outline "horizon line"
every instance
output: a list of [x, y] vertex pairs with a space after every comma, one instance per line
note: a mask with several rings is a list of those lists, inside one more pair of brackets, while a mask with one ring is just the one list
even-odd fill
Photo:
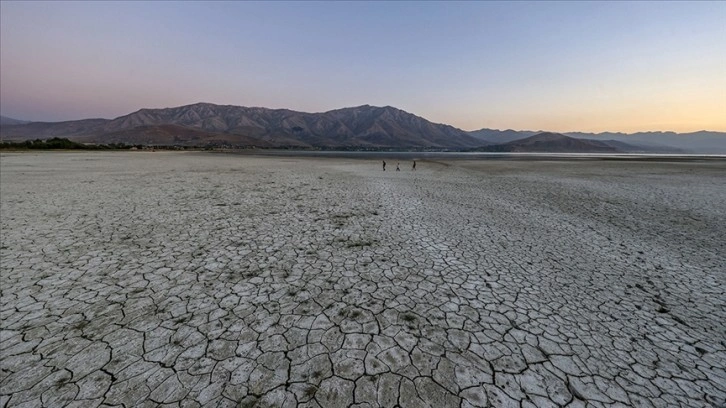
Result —
[[471, 130], [466, 130], [450, 124], [441, 122], [435, 122], [417, 114], [398, 108], [392, 105], [386, 105], [382, 106], [367, 104], [340, 107], [323, 111], [311, 112], [303, 111], [287, 108], [272, 108], [261, 106], [251, 106], [217, 103], [201, 101], [182, 105], [161, 107], [148, 107], [140, 108], [134, 111], [111, 118], [97, 117], [88, 117], [77, 119], [73, 119], [53, 121], [20, 119], [5, 115], [0, 112], [0, 116], [4, 118], [23, 122], [27, 122], [19, 125], [34, 123], [59, 123], [88, 120], [106, 120], [110, 121], [145, 110], [157, 110], [172, 109], [198, 105], [207, 105], [253, 109], [284, 110], [298, 113], [311, 114], [323, 114], [338, 110], [360, 108], [364, 107], [379, 108], [392, 108], [421, 118], [435, 124], [450, 126], [467, 133], [471, 133], [486, 130], [499, 131], [532, 132], [536, 133], [547, 132], [564, 134], [573, 133], [582, 133], [598, 135], [603, 134], [617, 134], [630, 135], [642, 133], [665, 133], [684, 134], [704, 132], [721, 133], [726, 133], [726, 130], [710, 130], [705, 128], [701, 128], [696, 130], [679, 132], [672, 130], [659, 130], [623, 131], [603, 130], [605, 131], [587, 131], [579, 130], [559, 131], [539, 129], [540, 130], [505, 128], [507, 129], [483, 127]]

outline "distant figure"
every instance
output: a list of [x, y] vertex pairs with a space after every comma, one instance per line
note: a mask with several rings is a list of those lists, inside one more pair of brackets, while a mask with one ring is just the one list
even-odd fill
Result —
[[398, 163], [397, 164], [396, 171], [400, 171], [399, 164], [400, 166], [400, 162]]
[[413, 161], [412, 170], [415, 171], [416, 169], [416, 162], [415, 160]]
[[383, 171], [387, 170], [386, 169], [386, 164], [385, 159], [382, 164], [383, 168]]

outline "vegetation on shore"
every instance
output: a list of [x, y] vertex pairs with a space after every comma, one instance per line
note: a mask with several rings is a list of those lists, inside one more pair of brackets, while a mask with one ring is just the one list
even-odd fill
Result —
[[416, 152], [439, 151], [450, 151], [447, 149], [433, 148], [402, 148], [359, 146], [278, 146], [274, 147], [242, 146], [225, 143], [209, 143], [200, 146], [196, 145], [189, 146], [171, 145], [151, 145], [116, 143], [100, 144], [87, 144], [75, 142], [65, 138], [54, 137], [46, 140], [39, 139], [22, 141], [0, 141], [0, 150], [143, 150], [204, 150], [229, 149], [236, 150], [240, 149], [279, 150], [329, 151], [349, 151], [388, 152], [405, 151]]
[[122, 149], [130, 149], [137, 146], [127, 145], [122, 143], [114, 144], [116, 143], [96, 145], [97, 144], [90, 145], [74, 142], [66, 138], [54, 138], [43, 140], [39, 139], [22, 141], [20, 142], [4, 141], [0, 142], [0, 149], [15, 150], [55, 150], [59, 149], [68, 150], [99, 150]]

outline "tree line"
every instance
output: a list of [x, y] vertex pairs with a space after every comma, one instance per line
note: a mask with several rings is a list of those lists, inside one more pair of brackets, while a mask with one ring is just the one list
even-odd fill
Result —
[[0, 142], [0, 149], [27, 150], [25, 149], [42, 150], [52, 150], [56, 149], [71, 150], [102, 150], [121, 149], [142, 148], [142, 145], [129, 145], [122, 143], [97, 144], [90, 145], [74, 142], [66, 138], [61, 138], [55, 137], [50, 139], [44, 140], [38, 139], [14, 142], [10, 141], [4, 141]]

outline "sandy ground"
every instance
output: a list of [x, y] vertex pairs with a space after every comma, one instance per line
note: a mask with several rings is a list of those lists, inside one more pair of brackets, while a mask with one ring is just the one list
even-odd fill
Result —
[[399, 173], [390, 159], [385, 173], [377, 160], [254, 157], [196, 152], [98, 152], [90, 153], [21, 153], [0, 155], [0, 318], [0, 406], [324, 406], [542, 407], [551, 406], [726, 406], [726, 161], [664, 163], [628, 161], [419, 161], [416, 173], [403, 161]]

